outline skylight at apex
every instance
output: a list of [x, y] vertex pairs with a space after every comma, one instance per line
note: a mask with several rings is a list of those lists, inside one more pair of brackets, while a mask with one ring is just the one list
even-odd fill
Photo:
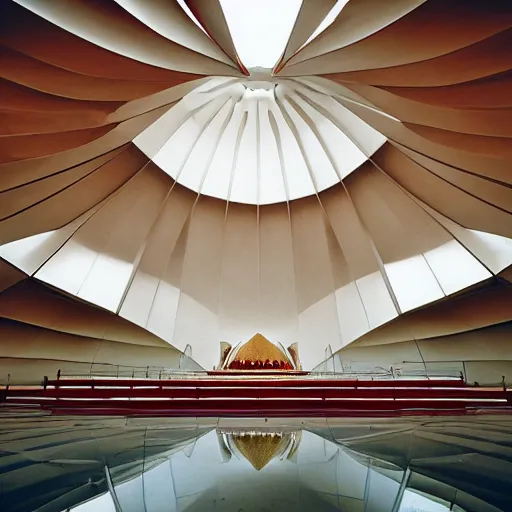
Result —
[[301, 5], [301, 0], [253, 0], [221, 0], [220, 2], [236, 48], [240, 59], [247, 68], [256, 67], [272, 68], [275, 64], [284, 50]]

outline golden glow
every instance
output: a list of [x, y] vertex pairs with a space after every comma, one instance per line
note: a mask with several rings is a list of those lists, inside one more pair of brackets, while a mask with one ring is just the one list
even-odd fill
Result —
[[264, 361], [268, 359], [272, 361], [275, 360], [282, 361], [289, 361], [289, 360], [285, 353], [259, 333], [258, 333], [240, 347], [236, 354], [236, 359], [239, 360], [254, 360], [252, 361], [260, 360]]
[[258, 471], [265, 467], [270, 461], [278, 455], [289, 441], [288, 438], [275, 435], [259, 435], [255, 436], [249, 435], [243, 436], [234, 436], [234, 444], [239, 451], [251, 464]]

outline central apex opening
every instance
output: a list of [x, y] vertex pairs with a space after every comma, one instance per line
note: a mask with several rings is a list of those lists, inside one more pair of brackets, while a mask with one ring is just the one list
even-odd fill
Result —
[[235, 46], [240, 59], [247, 68], [258, 66], [272, 68], [278, 60], [285, 47], [302, 3], [302, 0], [249, 0], [220, 0], [221, 5]]
[[255, 91], [270, 91], [274, 89], [278, 82], [278, 80], [273, 77], [271, 68], [254, 67], [256, 68], [250, 68], [249, 71], [250, 75], [245, 79], [241, 83], [248, 89]]

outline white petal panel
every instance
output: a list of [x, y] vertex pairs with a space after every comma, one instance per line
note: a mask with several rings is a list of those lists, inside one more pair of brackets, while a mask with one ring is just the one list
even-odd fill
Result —
[[[255, 70], [252, 77], [229, 82], [216, 79], [192, 91], [134, 140], [135, 144], [161, 168], [186, 187], [204, 194], [236, 202], [254, 204], [269, 204], [311, 195], [330, 187], [352, 172], [382, 145], [385, 139], [330, 97], [328, 88], [322, 93], [290, 80], [274, 80], [267, 71]], [[360, 146], [359, 139], [365, 140]]]

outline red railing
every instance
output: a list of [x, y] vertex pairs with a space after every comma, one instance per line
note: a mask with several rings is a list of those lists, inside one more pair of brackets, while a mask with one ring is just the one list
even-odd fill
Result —
[[170, 387], [233, 387], [244, 387], [249, 388], [258, 387], [266, 387], [283, 388], [287, 387], [310, 388], [314, 387], [329, 388], [362, 388], [367, 387], [376, 388], [380, 387], [389, 388], [458, 388], [467, 387], [462, 379], [429, 380], [425, 379], [382, 379], [378, 380], [350, 379], [302, 379], [298, 378], [262, 379], [253, 378], [249, 379], [222, 378], [214, 379], [188, 379], [60, 379], [47, 381], [47, 386], [61, 387], [121, 387], [138, 388], [149, 387], [153, 388]]

